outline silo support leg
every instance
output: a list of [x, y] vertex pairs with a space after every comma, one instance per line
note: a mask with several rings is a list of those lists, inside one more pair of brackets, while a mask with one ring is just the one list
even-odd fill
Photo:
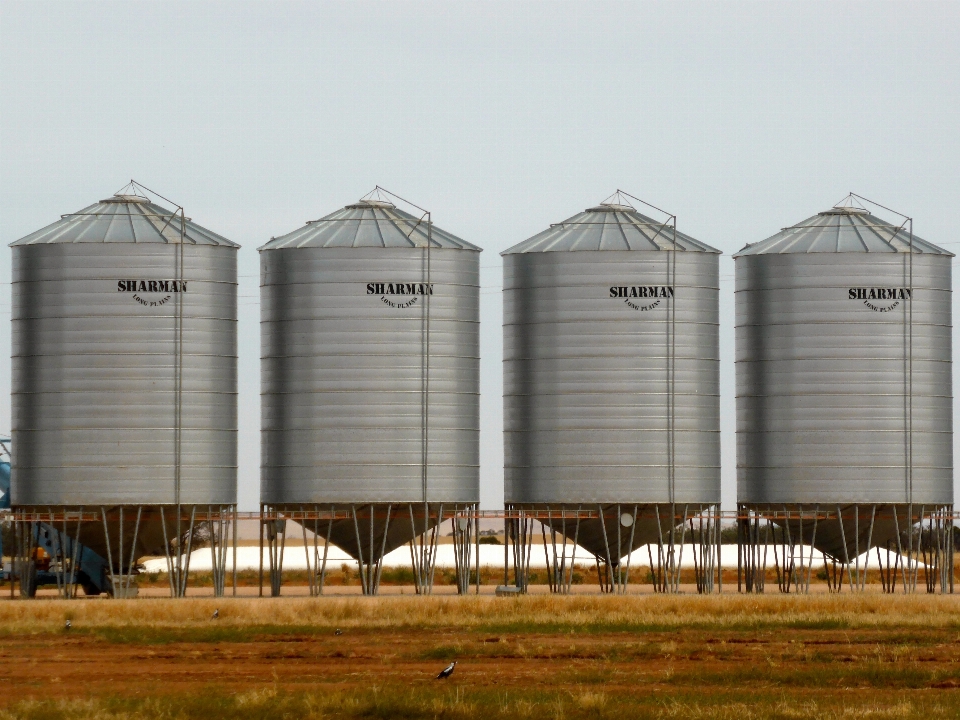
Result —
[[232, 594], [235, 598], [237, 594], [237, 551], [238, 545], [237, 538], [238, 526], [237, 505], [232, 506]]
[[[541, 523], [542, 546], [544, 555], [547, 583], [550, 592], [554, 594], [558, 592], [555, 580], [557, 576], [556, 569], [556, 542], [555, 531], [551, 530], [551, 548], [553, 552], [552, 560], [548, 550], [547, 531], [547, 524]], [[550, 512], [548, 507], [548, 522], [550, 518]]]
[[358, 563], [358, 571], [361, 581], [362, 595], [369, 595], [367, 588], [365, 574], [363, 571], [364, 566], [363, 555], [363, 546], [360, 535], [359, 523], [357, 517], [357, 513], [356, 506], [351, 506], [351, 513], [354, 527], [358, 553], [357, 561]]
[[[601, 558], [597, 557], [598, 569], [598, 575], [602, 592], [612, 593], [614, 589], [614, 583], [613, 576], [616, 560], [611, 552], [607, 529], [606, 519], [603, 507], [598, 504], [598, 512], [603, 535], [606, 556], [601, 563]], [[601, 564], [604, 570], [601, 574]]]
[[281, 518], [278, 512], [274, 511], [266, 525], [266, 537], [268, 546], [269, 564], [269, 573], [271, 592], [272, 597], [280, 597], [282, 585], [282, 574], [286, 535], [286, 520]]
[[741, 505], [738, 520], [738, 540], [739, 544], [738, 555], [738, 586], [742, 587], [742, 591], [749, 593], [760, 593], [764, 592], [767, 552], [770, 539], [770, 530], [771, 524], [769, 520], [765, 523], [760, 511]]
[[480, 511], [479, 504], [473, 506], [474, 512], [474, 517], [473, 521], [474, 527], [474, 534], [476, 566], [476, 594], [480, 594], [480, 586], [481, 582], [480, 577], [481, 568], [480, 563], [480, 546], [479, 509]]
[[[120, 557], [121, 587], [122, 595], [125, 599], [132, 597], [131, 590], [134, 574], [136, 569], [135, 565], [137, 557], [136, 551], [136, 547], [139, 536], [139, 531], [141, 523], [143, 506], [137, 506], [137, 512], [129, 548], [129, 555], [125, 564], [122, 553]], [[120, 544], [122, 549], [122, 527]]]
[[415, 591], [417, 595], [423, 594], [418, 558], [418, 542], [415, 522], [413, 514], [413, 506], [408, 506], [409, 511], [410, 529], [410, 539], [408, 545], [410, 551], [411, 563], [411, 568], [413, 573], [415, 586]]
[[534, 522], [533, 518], [528, 518], [524, 530], [526, 537], [525, 549], [526, 555], [526, 559], [524, 571], [525, 577], [525, 587], [529, 585], [530, 569], [530, 565], [532, 558], [533, 530]]
[[527, 592], [529, 586], [530, 572], [530, 564], [532, 557], [533, 527], [533, 520], [528, 517], [524, 517], [521, 521], [520, 539], [521, 563], [521, 579], [523, 592]]
[[328, 525], [328, 530], [324, 540], [324, 548], [319, 581], [318, 595], [323, 593], [328, 556], [330, 541], [330, 535], [332, 534], [334, 511], [331, 507], [331, 514]]
[[[189, 559], [195, 527], [195, 518], [196, 510], [195, 505], [192, 510], [186, 534], [172, 537], [168, 533], [165, 511], [161, 506], [160, 511], [160, 516], [164, 539], [165, 552], [171, 591], [171, 597], [185, 597], [189, 568]], [[175, 511], [178, 515], [176, 520], [177, 533], [182, 531], [182, 508], [178, 505]], [[184, 553], [183, 542], [185, 536], [187, 545]]]
[[167, 530], [165, 510], [162, 506], [160, 512], [161, 525], [163, 534], [165, 557], [169, 582], [171, 597], [176, 597], [176, 590], [174, 582], [174, 561], [172, 555], [171, 545]]
[[756, 575], [757, 558], [756, 553], [756, 537], [758, 530], [754, 522], [754, 515], [748, 507], [740, 505], [738, 509], [737, 528], [738, 552], [738, 592], [753, 593], [759, 591]]
[[221, 597], [223, 593], [221, 581], [222, 575], [220, 560], [220, 551], [222, 528], [222, 509], [215, 514], [211, 506], [208, 505], [207, 514], [210, 532], [211, 569], [213, 589], [215, 597]]
[[526, 593], [529, 585], [529, 569], [532, 552], [533, 533], [532, 528], [532, 521], [524, 512], [522, 508], [515, 508], [517, 517], [509, 520], [512, 544], [512, 559], [514, 570], [514, 584], [522, 593]]
[[108, 569], [109, 577], [111, 585], [111, 597], [116, 597], [117, 584], [116, 582], [113, 562], [112, 557], [112, 551], [110, 537], [105, 508], [101, 506], [101, 515], [105, 539], [105, 543], [107, 551]]
[[664, 550], [663, 531], [661, 519], [661, 505], [655, 505], [654, 510], [657, 526], [657, 551], [656, 571], [654, 575], [654, 586], [655, 592], [665, 593], [667, 588], [666, 559]]
[[[70, 572], [68, 582], [68, 598], [76, 598], [76, 585], [78, 577], [80, 558], [82, 557], [80, 541], [83, 512], [83, 508], [79, 508], [76, 530], [72, 538], [71, 549]], [[65, 515], [64, 522], [64, 535], [67, 536], [67, 520]]]
[[264, 550], [264, 532], [265, 528], [264, 511], [264, 507], [261, 503], [259, 530], [259, 587], [258, 596], [263, 597], [264, 564], [263, 560]]
[[877, 506], [873, 505], [871, 508], [871, 513], [866, 546], [866, 550], [863, 567], [863, 574], [860, 583], [860, 591], [864, 592], [867, 580], [870, 552], [874, 531]]
[[[387, 538], [387, 534], [389, 529], [391, 517], [391, 512], [392, 506], [387, 504], [386, 515], [380, 549], [375, 566], [375, 571], [373, 579], [373, 595], [378, 594], [382, 574], [383, 560]], [[371, 522], [374, 516], [371, 513]]]
[[186, 595], [189, 577], [189, 568], [190, 564], [193, 538], [196, 527], [196, 506], [191, 506], [191, 513], [186, 538], [186, 545], [180, 572], [179, 597], [185, 597]]
[[469, 592], [471, 577], [471, 556], [474, 528], [473, 518], [474, 512], [474, 507], [469, 505], [464, 508], [455, 505], [452, 521], [453, 528], [454, 554], [458, 593], [464, 595]]
[[[674, 570], [673, 592], [679, 593], [680, 589], [683, 555], [686, 537], [686, 533], [689, 513], [689, 507], [685, 503], [680, 526], [679, 551], [676, 555], [676, 560]], [[672, 539], [672, 544], [676, 543], [675, 530]], [[676, 522], [676, 516], [673, 521]]]
[[415, 521], [414, 505], [410, 503], [408, 507], [411, 529], [411, 536], [414, 538], [410, 541], [411, 559], [417, 595], [431, 595], [435, 568], [436, 550], [443, 513], [443, 505], [438, 506], [436, 517], [436, 522], [430, 525], [431, 510], [429, 505], [416, 505], [423, 508], [424, 512], [422, 527], [418, 528]]
[[694, 562], [695, 580], [698, 594], [711, 594], [714, 590], [717, 570], [718, 548], [716, 541], [717, 520], [716, 515], [716, 509], [712, 507], [706, 508], [699, 506], [695, 518], [690, 519], [692, 548]]
[[953, 565], [954, 533], [953, 507], [946, 510], [949, 514], [949, 521], [947, 524], [947, 571], [950, 584], [950, 594], [953, 594], [954, 579], [956, 576]]
[[703, 544], [704, 530], [704, 518], [702, 512], [702, 507], [697, 511], [697, 518], [690, 518], [690, 527], [692, 546], [692, 550], [694, 565], [694, 577], [696, 589], [698, 594], [704, 594], [706, 582], [705, 571], [708, 558]]
[[525, 556], [526, 541], [525, 530], [526, 521], [523, 516], [521, 511], [513, 522], [513, 538], [514, 542], [513, 549], [514, 577], [514, 582], [521, 592], [526, 592], [528, 584], [525, 572], [526, 563]]
[[809, 554], [807, 563], [805, 583], [805, 592], [809, 594], [813, 568], [814, 548], [815, 550], [819, 513], [819, 505], [815, 505], [813, 513], [813, 524], [809, 549]]
[[[319, 555], [318, 536], [319, 522], [316, 516], [317, 508], [314, 508], [313, 529], [313, 539], [312, 548], [307, 536], [307, 524], [306, 519], [301, 523], [308, 583], [309, 595], [315, 598], [319, 593], [318, 589]], [[306, 513], [301, 506], [301, 511], [306, 518]]]
[[29, 514], [25, 511], [20, 511], [15, 526], [16, 548], [13, 563], [14, 578], [11, 579], [11, 597], [15, 596], [13, 585], [15, 580], [19, 586], [19, 595], [23, 598], [30, 598], [35, 597], [36, 589], [36, 567], [34, 559], [36, 532], [36, 523], [28, 520]]
[[509, 549], [510, 531], [511, 527], [509, 518], [505, 517], [504, 520], [504, 550], [503, 585], [507, 586], [509, 582]]
[[[61, 539], [59, 533], [55, 531], [50, 538], [51, 546], [51, 567], [55, 568], [54, 573], [57, 586], [58, 597], [63, 599], [64, 593], [64, 580], [63, 576], [64, 564], [63, 553], [61, 550]], [[54, 516], [52, 510], [48, 508], [49, 519], [47, 524], [51, 527], [54, 527]]]
[[[319, 506], [315, 506], [312, 510], [314, 515], [313, 522], [313, 541], [312, 552], [305, 539], [305, 550], [307, 557], [308, 578], [310, 583], [310, 595], [316, 597], [323, 594], [330, 541], [335, 513], [335, 508], [331, 507], [327, 530], [324, 536], [323, 552], [321, 557], [319, 543], [320, 515], [321, 511]], [[304, 537], [306, 533], [306, 527], [304, 523]]]
[[[630, 523], [630, 534], [626, 556], [626, 564], [622, 580], [622, 594], [626, 594], [629, 583], [630, 564], [633, 550], [637, 523], [637, 517], [638, 507], [634, 505]], [[622, 513], [618, 519], [618, 525], [622, 525], [624, 519]]]
[[219, 597], [224, 596], [226, 575], [226, 552], [228, 543], [230, 519], [232, 515], [231, 508], [221, 506], [216, 508], [208, 506], [207, 513], [210, 530], [210, 543], [214, 596]]
[[566, 594], [570, 594], [574, 576], [575, 562], [578, 540], [579, 540], [580, 518], [580, 514], [581, 508], [578, 506], [576, 522], [574, 531], [574, 535], [569, 566], [569, 572], [566, 578]]
[[[371, 504], [370, 509], [369, 532], [369, 548], [367, 564], [367, 580], [366, 585], [369, 595], [376, 595], [376, 588], [373, 581], [374, 569], [376, 562], [375, 548], [374, 544], [375, 522], [375, 507]], [[360, 571], [364, 571], [363, 566]]]
[[[952, 569], [950, 547], [952, 542], [951, 531], [952, 520], [949, 516], [948, 508], [936, 508], [929, 513], [925, 519], [921, 517], [919, 542], [919, 549], [924, 567], [925, 584], [928, 593], [940, 592], [945, 593], [950, 592]], [[924, 521], [928, 527], [924, 531]]]
[[[899, 514], [895, 507], [893, 513], [895, 525], [895, 533], [897, 548], [897, 554], [896, 563], [893, 575], [894, 579], [893, 586], [895, 589], [896, 575], [896, 565], [899, 565], [901, 578], [904, 594], [909, 593], [907, 576], [903, 561], [903, 549], [901, 539], [901, 533], [899, 519]], [[909, 517], [907, 523], [909, 528]]]

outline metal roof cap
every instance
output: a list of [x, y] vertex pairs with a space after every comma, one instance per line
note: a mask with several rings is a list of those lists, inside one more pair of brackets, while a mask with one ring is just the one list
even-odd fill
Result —
[[219, 246], [239, 248], [238, 244], [193, 222], [188, 216], [183, 219], [183, 235], [181, 239], [181, 223], [180, 214], [151, 202], [148, 198], [138, 195], [125, 194], [121, 192], [74, 213], [65, 214], [57, 221], [9, 244], [10, 247], [30, 245], [86, 243], [169, 244], [181, 244]]
[[[390, 202], [364, 198], [317, 220], [307, 221], [305, 225], [287, 234], [273, 238], [257, 250], [262, 251], [297, 248], [355, 248], [364, 247], [387, 248], [426, 248], [428, 243], [428, 223], [425, 217], [417, 217], [398, 208]], [[438, 249], [456, 249], [478, 251], [482, 249], [434, 225], [429, 230], [430, 247]]]
[[394, 204], [387, 201], [379, 200], [362, 200], [355, 203], [344, 206], [349, 209], [376, 208], [396, 208]]
[[150, 199], [137, 195], [117, 194], [106, 199], [100, 200], [100, 203], [106, 204], [111, 203], [133, 203], [148, 204]]
[[629, 212], [637, 210], [631, 206], [612, 203], [602, 203], [594, 207], [588, 208], [585, 212]]
[[[543, 252], [584, 251], [673, 251], [721, 254], [718, 250], [686, 234], [677, 231], [671, 221], [657, 221], [639, 212], [631, 205], [613, 202], [604, 202], [563, 221], [504, 251], [500, 255]], [[618, 198], [626, 196], [621, 190], [614, 195]]]
[[836, 206], [828, 210], [818, 213], [820, 216], [835, 215], [870, 215], [869, 211], [865, 208], [853, 207], [846, 207]]
[[773, 236], [756, 243], [748, 244], [735, 254], [734, 258], [750, 255], [824, 253], [910, 253], [953, 257], [953, 254], [915, 235], [911, 237], [907, 223], [895, 225], [872, 214], [867, 208], [847, 206], [836, 206], [817, 214], [793, 226], [784, 228]]

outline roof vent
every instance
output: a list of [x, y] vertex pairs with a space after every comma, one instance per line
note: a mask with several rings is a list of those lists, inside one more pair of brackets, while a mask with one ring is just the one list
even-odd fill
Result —
[[820, 216], [841, 215], [868, 215], [869, 211], [865, 208], [855, 207], [850, 206], [844, 207], [837, 206], [825, 211], [818, 213]]
[[106, 204], [111, 203], [134, 203], [145, 204], [149, 202], [148, 198], [137, 195], [123, 194], [117, 194], [111, 197], [99, 201]]
[[608, 203], [604, 202], [597, 206], [586, 209], [586, 212], [636, 212], [636, 209], [632, 205], [628, 205], [613, 203]]
[[385, 209], [390, 208], [395, 208], [395, 204], [382, 200], [362, 200], [344, 207], [354, 209], [383, 208]]

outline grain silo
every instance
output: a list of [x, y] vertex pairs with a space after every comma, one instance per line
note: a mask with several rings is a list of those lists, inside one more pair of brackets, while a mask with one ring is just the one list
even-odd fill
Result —
[[[608, 589], [626, 590], [630, 553], [644, 544], [654, 544], [650, 569], [659, 590], [676, 590], [683, 542], [697, 540], [700, 590], [712, 588], [715, 529], [712, 512], [720, 501], [718, 277], [718, 251], [676, 230], [674, 216], [660, 222], [639, 213], [620, 191], [611, 199], [561, 222], [502, 253], [504, 264], [504, 397], [505, 503], [513, 515], [514, 564], [521, 569], [516, 583], [523, 588], [524, 545], [529, 545], [533, 518], [592, 553], [605, 566]], [[551, 584], [556, 592], [568, 591], [573, 562], [563, 541], [560, 560], [551, 570]]]
[[[327, 543], [334, 543], [359, 561], [364, 593], [377, 593], [382, 556], [410, 541], [418, 593], [430, 592], [439, 522], [454, 516], [460, 550], [475, 531], [474, 520], [467, 521], [479, 500], [479, 248], [433, 225], [428, 212], [409, 213], [393, 204], [397, 198], [379, 188], [365, 198], [260, 247], [261, 268], [262, 414], [261, 496], [271, 548], [273, 593], [278, 594], [284, 520], [297, 519]], [[317, 547], [309, 556], [313, 592], [322, 592], [323, 562]]]
[[831, 587], [863, 588], [871, 550], [875, 548], [885, 588], [914, 588], [920, 561], [927, 570], [927, 589], [948, 586], [951, 563], [948, 516], [953, 504], [951, 329], [951, 254], [913, 235], [909, 217], [894, 225], [872, 214], [852, 195], [848, 201], [741, 250], [735, 257], [738, 502], [740, 506], [741, 580], [751, 592], [763, 589], [765, 547], [769, 541], [780, 546], [775, 556], [781, 590], [808, 591], [817, 551], [823, 554]]
[[[75, 566], [91, 552], [104, 560], [111, 592], [129, 595], [138, 557], [167, 555], [173, 594], [185, 592], [188, 552], [199, 522], [209, 523], [203, 534], [213, 534], [217, 592], [223, 592], [224, 526], [236, 504], [237, 450], [237, 245], [185, 218], [181, 207], [174, 212], [147, 199], [142, 186], [132, 183], [124, 190], [12, 243], [12, 505], [19, 518], [35, 525], [20, 553], [26, 558], [45, 537], [52, 564], [60, 569], [63, 593], [89, 568]], [[99, 578], [86, 577], [95, 590]], [[50, 526], [40, 532], [37, 521]]]

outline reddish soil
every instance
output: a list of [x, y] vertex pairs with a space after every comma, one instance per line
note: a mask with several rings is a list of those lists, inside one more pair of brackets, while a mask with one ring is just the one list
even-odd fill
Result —
[[[428, 684], [448, 660], [459, 659], [455, 682], [473, 687], [557, 688], [602, 682], [604, 693], [710, 688], [734, 689], [740, 681], [772, 685], [802, 693], [873, 686], [871, 693], [909, 689], [946, 689], [960, 687], [960, 646], [954, 632], [912, 630], [909, 637], [892, 630], [758, 632], [684, 630], [660, 633], [568, 633], [490, 636], [446, 630], [420, 629], [371, 633], [350, 630], [342, 635], [282, 635], [225, 642], [173, 642], [152, 644], [113, 640], [95, 633], [7, 636], [0, 646], [0, 674], [4, 679], [3, 705], [28, 698], [83, 697], [120, 694], [140, 696], [218, 691], [230, 693], [277, 686], [292, 690], [335, 686], [347, 690], [382, 684]], [[898, 668], [907, 671], [900, 682]]]

